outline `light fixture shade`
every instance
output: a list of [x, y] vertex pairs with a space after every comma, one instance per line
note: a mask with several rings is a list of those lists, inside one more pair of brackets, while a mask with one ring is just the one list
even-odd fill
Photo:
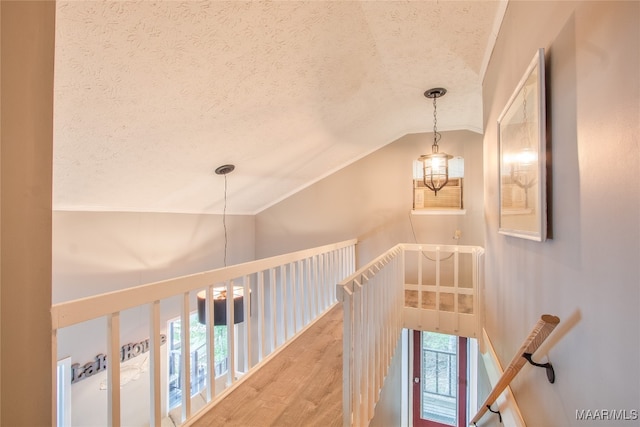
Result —
[[413, 179], [416, 180], [422, 181], [424, 176], [423, 166], [423, 162], [419, 159], [413, 161]]
[[433, 153], [421, 156], [419, 159], [422, 163], [423, 167], [423, 181], [426, 187], [433, 191], [437, 196], [437, 192], [443, 188], [447, 184], [449, 177], [449, 161], [453, 156], [443, 153], [438, 152], [435, 148]]
[[464, 158], [459, 156], [455, 156], [448, 161], [449, 170], [449, 178], [452, 179], [464, 178]]
[[[464, 178], [464, 158], [460, 156], [453, 156], [448, 162], [449, 179], [455, 179]], [[423, 162], [421, 158], [413, 161], [413, 179], [416, 180], [423, 181], [424, 177], [424, 167]]]
[[[214, 305], [214, 326], [227, 325], [227, 312], [226, 289], [220, 288], [213, 291]], [[234, 317], [234, 324], [242, 323], [244, 319], [243, 287], [234, 287], [233, 291]], [[206, 291], [200, 291], [197, 295], [198, 321], [202, 324], [206, 324]]]

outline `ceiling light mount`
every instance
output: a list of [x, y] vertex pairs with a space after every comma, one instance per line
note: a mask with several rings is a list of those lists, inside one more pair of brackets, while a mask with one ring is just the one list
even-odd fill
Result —
[[215, 169], [215, 173], [219, 175], [225, 175], [232, 172], [235, 168], [235, 165], [231, 164], [225, 164]]
[[424, 94], [424, 96], [430, 99], [438, 98], [444, 96], [447, 92], [448, 91], [444, 88], [434, 88], [427, 90]]

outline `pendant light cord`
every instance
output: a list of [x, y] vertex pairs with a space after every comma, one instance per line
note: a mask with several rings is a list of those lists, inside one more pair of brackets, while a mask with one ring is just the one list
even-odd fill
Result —
[[235, 165], [231, 164], [225, 164], [215, 169], [215, 173], [218, 175], [224, 175], [224, 199], [223, 218], [224, 240], [224, 267], [228, 266], [227, 265], [227, 254], [228, 240], [226, 220], [227, 200], [227, 174], [231, 172], [235, 169]]
[[224, 178], [224, 198], [223, 217], [224, 239], [224, 267], [228, 266], [227, 265], [227, 248], [228, 242], [227, 231], [226, 220], [227, 198], [227, 176], [225, 173]]
[[[418, 242], [412, 219], [412, 215], [410, 211], [409, 214], [409, 221], [411, 226], [411, 230], [413, 235], [414, 241], [417, 245]], [[438, 261], [428, 256], [426, 251], [420, 251], [423, 257], [431, 261]], [[439, 259], [441, 260], [439, 261], [445, 261], [451, 258], [454, 254], [452, 251], [447, 257]], [[455, 244], [458, 245], [458, 243]]]

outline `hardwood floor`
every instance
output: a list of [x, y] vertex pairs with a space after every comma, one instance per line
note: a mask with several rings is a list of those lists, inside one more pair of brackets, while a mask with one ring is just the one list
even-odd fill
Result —
[[192, 425], [197, 427], [222, 426], [262, 427], [267, 426], [338, 426], [342, 424], [342, 337], [343, 333], [342, 306], [338, 305], [332, 309], [277, 356], [249, 378], [228, 396]]

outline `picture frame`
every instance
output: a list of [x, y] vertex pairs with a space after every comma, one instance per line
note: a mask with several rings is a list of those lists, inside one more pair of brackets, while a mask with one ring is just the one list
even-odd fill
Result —
[[499, 178], [499, 233], [505, 235], [541, 242], [545, 241], [547, 236], [546, 165], [546, 132], [545, 67], [544, 48], [537, 51], [497, 121], [498, 128]]

